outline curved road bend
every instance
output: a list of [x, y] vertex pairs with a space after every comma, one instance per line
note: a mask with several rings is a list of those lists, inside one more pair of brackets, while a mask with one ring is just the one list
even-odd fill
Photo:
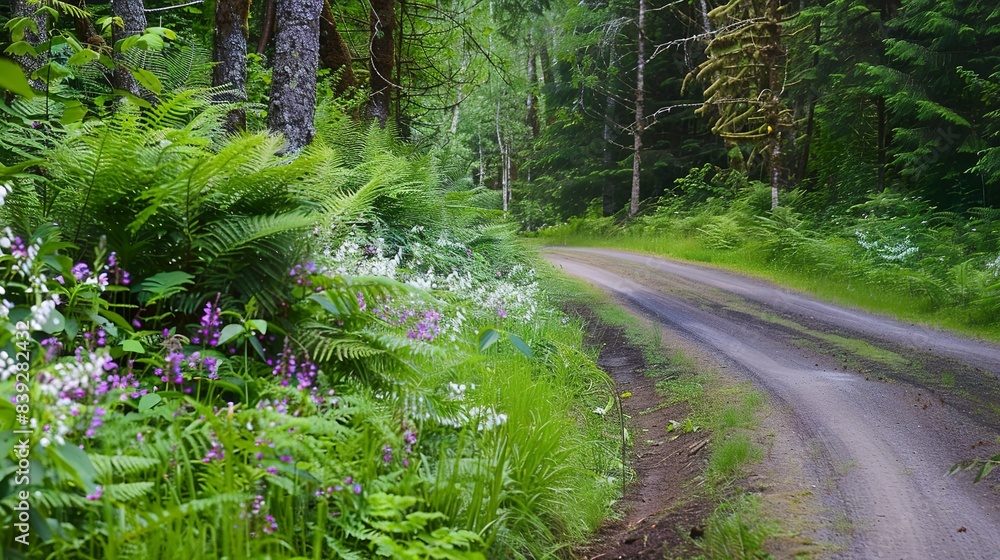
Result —
[[998, 453], [996, 398], [1000, 393], [1000, 350], [998, 346], [814, 300], [753, 279], [726, 272], [633, 253], [605, 249], [547, 247], [545, 257], [565, 271], [606, 290], [742, 371], [791, 413], [797, 436], [813, 445], [817, 470], [833, 474], [835, 487], [827, 501], [849, 518], [851, 528], [848, 547], [833, 554], [841, 558], [951, 559], [1000, 559], [1000, 494], [994, 488], [996, 475], [974, 486], [969, 475], [945, 476], [950, 467], [961, 460]]

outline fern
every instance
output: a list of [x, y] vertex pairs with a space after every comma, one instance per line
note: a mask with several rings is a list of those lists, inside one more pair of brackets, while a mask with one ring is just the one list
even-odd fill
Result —
[[159, 460], [152, 458], [121, 455], [113, 456], [90, 454], [89, 457], [97, 473], [97, 479], [106, 480], [112, 477], [134, 477], [145, 473], [161, 464]]
[[104, 487], [104, 493], [110, 499], [120, 503], [136, 502], [146, 497], [155, 488], [155, 483], [151, 482], [131, 482], [129, 483], [112, 484]]

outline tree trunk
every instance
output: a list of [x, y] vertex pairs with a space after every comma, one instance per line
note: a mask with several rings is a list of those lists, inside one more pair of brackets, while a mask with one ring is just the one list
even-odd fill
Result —
[[526, 115], [525, 124], [531, 130], [532, 138], [537, 138], [540, 131], [537, 108], [537, 100], [535, 94], [536, 80], [536, 55], [532, 47], [529, 46], [529, 53], [527, 59], [527, 76], [528, 88], [526, 102]]
[[356, 80], [352, 67], [352, 57], [348, 45], [343, 37], [337, 30], [336, 23], [329, 0], [324, 0], [320, 24], [320, 49], [319, 54], [322, 67], [326, 68], [335, 73], [340, 72], [339, 78], [334, 85], [334, 91], [337, 96], [341, 96], [356, 85]]
[[[602, 167], [604, 171], [602, 190], [602, 210], [605, 217], [613, 215], [616, 211], [614, 194], [616, 185], [615, 179], [611, 173], [614, 163], [613, 144], [615, 137], [615, 115], [616, 105], [614, 96], [609, 87], [605, 102], [602, 156]], [[614, 61], [616, 51], [614, 41], [610, 47], [610, 60]]]
[[877, 188], [879, 193], [885, 190], [886, 176], [886, 152], [887, 148], [886, 135], [886, 113], [885, 98], [880, 96], [876, 98], [877, 124]]
[[463, 83], [459, 83], [456, 88], [456, 101], [452, 109], [451, 122], [449, 128], [449, 141], [456, 135], [459, 123], [460, 113], [460, 107], [462, 100]]
[[[815, 111], [817, 103], [817, 96], [815, 91], [811, 88], [808, 96], [809, 102], [806, 129], [806, 136], [801, 157], [799, 161], [799, 167], [797, 175], [798, 182], [803, 182], [807, 175], [812, 142], [815, 126]], [[821, 32], [822, 28], [821, 21], [817, 20], [815, 27], [814, 45], [819, 46], [822, 38]], [[813, 69], [819, 68], [819, 53], [815, 52], [813, 59]]]
[[646, 0], [639, 0], [637, 60], [637, 69], [635, 107], [635, 123], [633, 131], [634, 143], [634, 154], [632, 182], [629, 213], [630, 218], [636, 216], [639, 208], [640, 186], [641, 156], [644, 110], [644, 81], [645, 59], [645, 32]]
[[258, 41], [256, 52], [259, 55], [263, 55], [265, 52], [272, 36], [275, 25], [275, 8], [276, 0], [268, 0], [265, 9], [264, 18], [261, 29], [261, 35]]
[[502, 209], [506, 217], [508, 211], [509, 189], [509, 172], [510, 168], [509, 164], [508, 149], [503, 141], [500, 124], [501, 103], [498, 100], [496, 115], [496, 131], [501, 160], [501, 183]]
[[542, 80], [544, 84], [549, 84], [553, 83], [555, 69], [552, 64], [548, 50], [546, 40], [543, 39], [538, 46], [541, 69]]
[[484, 154], [482, 142], [482, 137], [480, 125], [477, 125], [478, 149], [478, 169], [477, 186], [482, 187], [485, 182], [485, 171]]
[[371, 51], [370, 68], [370, 84], [371, 94], [368, 110], [370, 116], [378, 120], [379, 126], [384, 128], [388, 120], [391, 104], [391, 89], [393, 85], [390, 80], [393, 72], [395, 51], [394, 35], [396, 24], [394, 0], [373, 0], [370, 16], [370, 47]]
[[298, 150], [306, 146], [312, 139], [315, 133], [314, 124], [317, 76], [319, 57], [320, 16], [323, 0], [277, 0], [276, 11], [277, 24], [268, 123], [269, 128], [274, 132], [283, 134], [290, 150]]
[[[143, 0], [111, 0], [111, 9], [113, 16], [121, 18], [123, 26], [112, 25], [112, 43], [117, 44], [120, 40], [143, 33], [147, 26]], [[141, 89], [129, 69], [122, 65], [135, 66], [138, 60], [135, 51], [123, 53], [115, 53], [116, 66], [112, 76], [112, 88], [124, 91], [136, 96], [141, 95]]]
[[779, 0], [768, 0], [767, 24], [769, 37], [769, 44], [764, 52], [768, 74], [768, 84], [770, 99], [767, 109], [767, 116], [768, 132], [770, 136], [770, 175], [772, 206], [772, 211], [779, 206], [779, 190], [781, 178], [781, 143], [782, 139], [781, 128], [781, 101], [779, 96], [782, 86], [780, 73], [784, 62], [784, 52], [781, 42], [781, 32], [779, 8]]
[[[213, 87], [225, 86], [227, 90], [215, 96], [215, 100], [219, 102], [239, 103], [247, 100], [246, 84], [247, 74], [247, 52], [249, 0], [216, 0], [215, 13], [215, 41], [214, 50]], [[246, 128], [246, 116], [244, 108], [228, 112], [226, 119], [226, 128], [232, 133]]]
[[[11, 0], [11, 14], [13, 18], [30, 17], [37, 26], [38, 33], [33, 32], [29, 29], [25, 30], [24, 40], [34, 47], [48, 40], [47, 18], [44, 12], [40, 15], [35, 14], [41, 6], [36, 4], [30, 4], [25, 0]], [[31, 87], [36, 90], [45, 90], [47, 86], [42, 79], [31, 79], [31, 75], [45, 64], [47, 53], [37, 53], [37, 56], [25, 55], [16, 55], [12, 57], [22, 69], [29, 80]]]
[[[84, 17], [74, 18], [74, 32], [77, 38], [81, 43], [86, 44], [98, 49], [105, 47], [106, 43], [89, 18]], [[69, 3], [86, 12], [87, 8], [85, 0], [75, 0]]]

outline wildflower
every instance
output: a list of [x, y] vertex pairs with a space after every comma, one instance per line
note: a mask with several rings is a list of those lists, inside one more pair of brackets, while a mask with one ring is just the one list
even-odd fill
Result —
[[103, 494], [103, 489], [101, 485], [97, 485], [94, 493], [85, 495], [87, 500], [95, 501], [101, 498]]
[[77, 282], [83, 282], [89, 277], [91, 273], [89, 267], [86, 263], [78, 263], [72, 267], [71, 272]]
[[221, 310], [219, 307], [219, 301], [222, 294], [217, 294], [214, 302], [210, 301], [206, 303], [197, 336], [192, 339], [192, 343], [199, 344], [203, 343], [213, 347], [218, 345], [221, 323]]
[[211, 448], [204, 458], [202, 460], [203, 463], [209, 463], [214, 460], [223, 460], [225, 457], [225, 450], [221, 444], [216, 441], [212, 441]]
[[383, 448], [383, 460], [385, 464], [391, 463], [392, 459], [392, 447], [386, 444]]
[[361, 494], [362, 490], [361, 484], [355, 483], [352, 488], [354, 493], [354, 494], [359, 495]]

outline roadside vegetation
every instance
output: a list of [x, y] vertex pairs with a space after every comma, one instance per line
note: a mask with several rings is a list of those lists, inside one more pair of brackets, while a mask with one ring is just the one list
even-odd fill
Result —
[[[782, 527], [780, 520], [770, 518], [763, 510], [760, 494], [744, 488], [746, 477], [760, 461], [765, 452], [758, 426], [769, 413], [765, 395], [742, 383], [727, 381], [682, 351], [665, 343], [659, 328], [608, 299], [607, 295], [582, 282], [559, 276], [554, 272], [544, 274], [562, 305], [583, 307], [591, 311], [600, 322], [623, 329], [628, 343], [641, 348], [645, 359], [645, 375], [654, 379], [659, 405], [637, 412], [641, 416], [681, 403], [689, 412], [688, 417], [671, 420], [666, 430], [675, 435], [699, 432], [709, 439], [703, 467], [684, 484], [692, 485], [688, 500], [707, 499], [711, 504], [711, 512], [703, 522], [701, 534], [685, 536], [704, 560], [721, 560], [765, 558], [767, 539], [791, 537]], [[626, 443], [633, 450], [642, 435], [633, 433], [634, 419], [626, 417]], [[663, 504], [665, 509], [676, 508], [681, 504]], [[674, 527], [677, 532], [686, 532], [690, 527]], [[628, 399], [635, 396], [623, 392], [618, 397]]]
[[964, 212], [941, 211], [922, 198], [889, 192], [875, 193], [859, 204], [830, 205], [822, 194], [795, 190], [784, 194], [783, 205], [772, 211], [769, 187], [742, 174], [705, 165], [677, 181], [672, 192], [638, 218], [624, 223], [592, 213], [536, 232], [541, 243], [612, 247], [702, 262], [772, 279], [787, 286], [808, 291], [830, 300], [965, 331], [996, 340], [1000, 318], [1000, 213], [990, 208], [972, 208]]
[[[25, 164], [3, 167], [0, 245], [3, 461], [0, 519], [7, 555], [29, 558], [369, 558], [553, 557], [602, 522], [619, 491], [621, 471], [615, 427], [589, 411], [609, 400], [607, 380], [582, 349], [582, 331], [554, 308], [510, 232], [476, 201], [490, 202], [489, 193], [450, 189], [431, 158], [415, 154], [378, 127], [359, 126], [331, 104], [320, 104], [317, 140], [296, 158], [280, 154], [281, 141], [266, 134], [227, 135], [206, 94], [194, 90], [165, 98], [151, 112], [122, 110], [53, 135]], [[27, 430], [30, 473], [21, 479], [11, 429]], [[17, 507], [30, 503], [30, 548], [15, 542]]]

